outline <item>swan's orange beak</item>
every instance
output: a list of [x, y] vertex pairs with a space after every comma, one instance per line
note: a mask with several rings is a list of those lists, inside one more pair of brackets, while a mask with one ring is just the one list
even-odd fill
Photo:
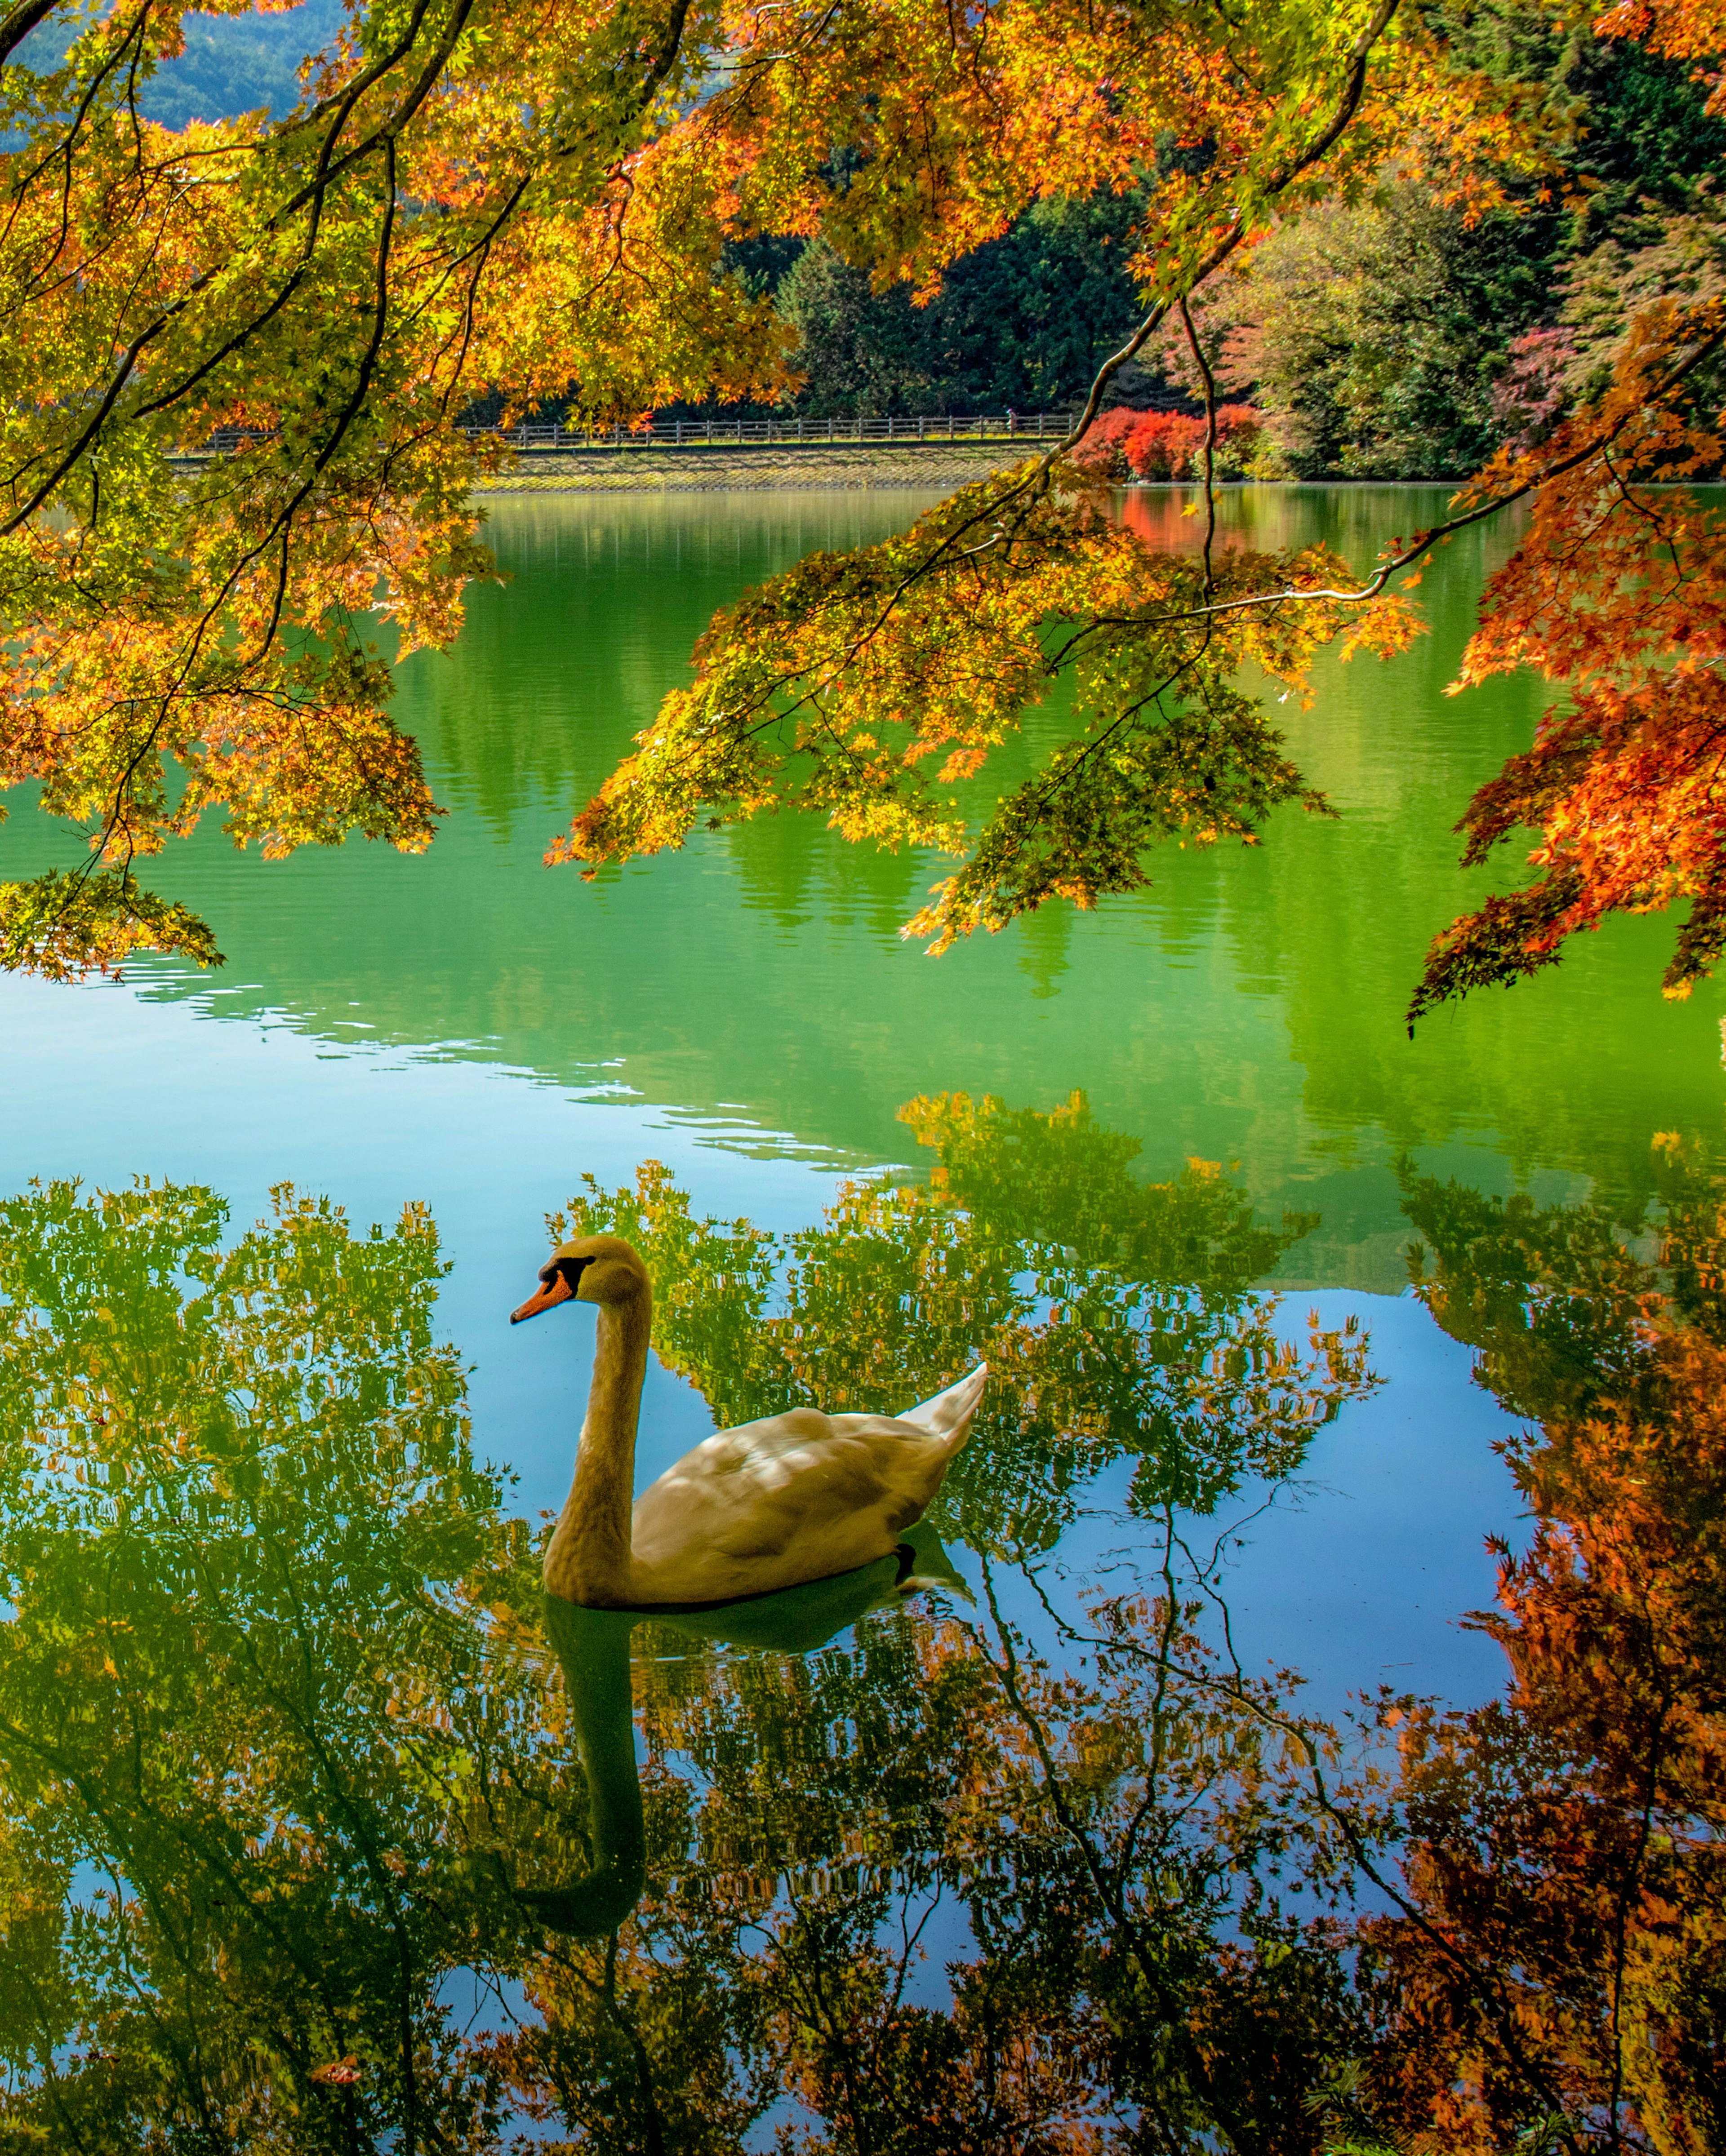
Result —
[[510, 1322], [514, 1325], [537, 1316], [573, 1296], [574, 1291], [562, 1271], [552, 1271], [537, 1292], [512, 1312]]

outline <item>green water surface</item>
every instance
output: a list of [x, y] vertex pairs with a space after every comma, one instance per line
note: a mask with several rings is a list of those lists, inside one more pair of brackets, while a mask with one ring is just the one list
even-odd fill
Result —
[[[1468, 1239], [1504, 1199], [1651, 1260], [1675, 1159], [1703, 1173], [1720, 1141], [1722, 993], [1660, 998], [1670, 922], [1616, 922], [1536, 982], [1402, 1026], [1426, 942], [1492, 880], [1458, 871], [1453, 826], [1473, 788], [1532, 737], [1541, 684], [1444, 693], [1506, 532], [1463, 534], [1423, 584], [1431, 634], [1395, 664], [1319, 665], [1312, 706], [1277, 716], [1337, 819], [1280, 814], [1257, 849], [1164, 853], [1151, 891], [1082, 916], [1064, 905], [932, 961], [898, 934], [941, 864], [855, 851], [809, 822], [770, 818], [586, 885], [539, 857], [674, 685], [713, 609], [799, 556], [902, 527], [927, 496], [815, 493], [494, 500], [487, 528], [506, 580], [474, 592], [457, 647], [403, 667], [397, 704], [449, 815], [424, 858], [358, 844], [265, 865], [201, 834], [154, 877], [211, 918], [229, 963], [208, 977], [146, 958], [118, 985], [0, 982], [5, 1419], [4, 1948], [13, 2112], [66, 2148], [490, 2148], [521, 2132], [590, 2148], [767, 2148], [782, 2129], [831, 2148], [1051, 2148], [1087, 2119], [1122, 2149], [1283, 2148], [1306, 2110], [1241, 2033], [1294, 2014], [1279, 1931], [1252, 1899], [1279, 1859], [1241, 1791], [1297, 1770], [1266, 1734], [1385, 1686], [1472, 1708], [1503, 1682], [1499, 1649], [1458, 1621], [1494, 1593], [1483, 1536], [1528, 1532], [1501, 1447], [1572, 1395], [1475, 1379], [1474, 1353], [1578, 1289], [1538, 1254], [1504, 1284]], [[540, 1605], [532, 1537], [567, 1485], [591, 1348], [591, 1312], [506, 1327], [568, 1204], [653, 1249], [663, 1304], [638, 1456], [643, 1481], [716, 1425], [797, 1403], [898, 1408], [988, 1353], [998, 1374], [971, 1453], [923, 1530], [908, 1599], [892, 1565], [737, 1624], [665, 1630]], [[1262, 546], [1322, 536], [1359, 562], [1437, 513], [1437, 492], [1364, 487], [1235, 490], [1227, 529]], [[1302, 1992], [1309, 2083], [1367, 2040]], [[1189, 540], [1178, 493], [1149, 490], [1124, 512], [1163, 544]], [[51, 842], [20, 811], [0, 837], [8, 865], [34, 865]], [[1250, 1934], [1263, 1984], [1235, 1995], [1218, 1972]], [[1310, 1897], [1341, 1867], [1309, 1803]], [[1132, 1942], [1161, 1893], [1156, 1980]], [[1246, 2095], [1208, 2080], [1206, 2044], [1230, 2055]], [[1589, 1323], [1635, 1329], [1622, 1281]], [[1043, 1997], [1010, 1974], [1064, 1965]]]

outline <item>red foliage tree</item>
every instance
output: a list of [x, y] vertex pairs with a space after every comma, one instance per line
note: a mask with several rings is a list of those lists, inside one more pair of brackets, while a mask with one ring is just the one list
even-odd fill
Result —
[[[1073, 461], [1082, 468], [1118, 480], [1130, 476], [1149, 480], [1186, 480], [1202, 476], [1207, 425], [1205, 416], [1175, 412], [1138, 412], [1119, 407], [1102, 415], [1073, 453]], [[1220, 405], [1215, 411], [1215, 469], [1218, 476], [1238, 476], [1251, 459], [1262, 433], [1261, 416], [1251, 404]]]

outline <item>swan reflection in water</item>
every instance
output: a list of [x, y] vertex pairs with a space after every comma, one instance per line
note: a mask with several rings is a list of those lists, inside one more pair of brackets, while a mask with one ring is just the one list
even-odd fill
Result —
[[[646, 1837], [637, 1756], [630, 1643], [645, 1612], [587, 1608], [547, 1593], [544, 1607], [547, 1635], [562, 1672], [579, 1762], [587, 1786], [593, 1866], [588, 1876], [553, 1889], [514, 1889], [514, 1898], [551, 1931], [581, 1938], [615, 1933], [640, 1899], [646, 1881]], [[668, 1609], [651, 1614], [660, 1631], [744, 1650], [802, 1656], [824, 1647], [866, 1615], [931, 1588], [969, 1599], [969, 1591], [931, 1528], [915, 1526], [893, 1553], [848, 1573], [699, 1611]]]
[[936, 1536], [917, 1525], [970, 1433], [987, 1366], [900, 1414], [825, 1414], [806, 1406], [717, 1432], [634, 1497], [634, 1457], [654, 1301], [647, 1267], [627, 1240], [602, 1234], [564, 1243], [541, 1270], [539, 1290], [511, 1315], [512, 1326], [571, 1302], [598, 1306], [594, 1361], [570, 1494], [552, 1531], [544, 1560], [547, 1630], [563, 1674], [581, 1767], [588, 1784], [593, 1867], [586, 1877], [554, 1889], [518, 1891], [516, 1899], [552, 1930], [581, 1937], [615, 1931], [640, 1898], [645, 1882], [645, 1832], [636, 1763], [629, 1649], [634, 1624], [649, 1614], [685, 1636], [758, 1651], [810, 1653], [875, 1609], [932, 1584], [963, 1588]]

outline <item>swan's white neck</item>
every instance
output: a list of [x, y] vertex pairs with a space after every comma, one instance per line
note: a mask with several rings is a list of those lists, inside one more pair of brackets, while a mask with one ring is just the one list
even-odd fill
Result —
[[545, 1560], [545, 1584], [552, 1594], [588, 1608], [623, 1608], [634, 1601], [631, 1544], [634, 1450], [651, 1324], [651, 1295], [645, 1280], [637, 1295], [600, 1306], [593, 1374], [571, 1491], [553, 1531]]

